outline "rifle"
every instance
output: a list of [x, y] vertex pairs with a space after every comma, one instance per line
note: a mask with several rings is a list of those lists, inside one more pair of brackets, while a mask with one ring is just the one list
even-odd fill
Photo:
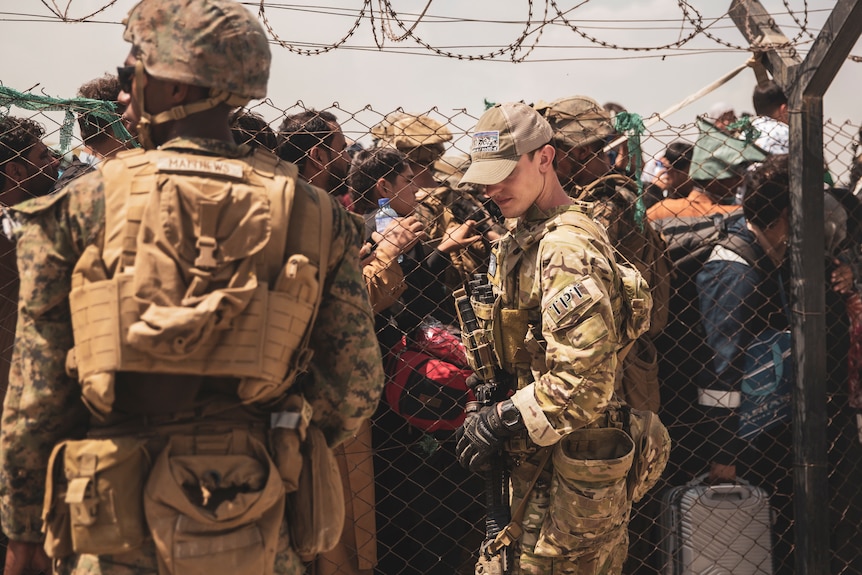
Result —
[[[492, 344], [490, 321], [494, 298], [492, 288], [484, 274], [475, 274], [473, 279], [467, 285], [471, 291], [468, 297], [466, 287], [457, 290], [453, 293], [469, 364], [479, 380], [472, 388], [477, 399], [467, 403], [466, 412], [470, 414], [505, 398], [508, 389], [498, 377]], [[507, 575], [511, 572], [513, 560], [512, 547], [507, 546], [497, 549], [490, 549], [496, 537], [510, 523], [511, 513], [509, 505], [509, 478], [505, 454], [501, 452], [491, 457], [489, 470], [485, 475], [486, 521], [486, 536], [480, 550], [476, 571], [477, 575]], [[477, 316], [477, 309], [481, 318]]]

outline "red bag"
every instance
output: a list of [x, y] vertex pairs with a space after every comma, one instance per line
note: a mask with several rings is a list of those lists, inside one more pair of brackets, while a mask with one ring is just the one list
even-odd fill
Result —
[[412, 425], [426, 432], [450, 431], [459, 427], [464, 422], [466, 402], [475, 400], [475, 396], [467, 386], [466, 381], [473, 372], [466, 366], [466, 356], [461, 341], [443, 326], [424, 326], [420, 329], [416, 346], [407, 347], [404, 341], [392, 351], [386, 364], [387, 380], [384, 395], [389, 407]]

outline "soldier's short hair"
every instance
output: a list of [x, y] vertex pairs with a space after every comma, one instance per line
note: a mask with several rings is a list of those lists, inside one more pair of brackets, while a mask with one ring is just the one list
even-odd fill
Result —
[[286, 117], [279, 128], [278, 137], [277, 155], [282, 159], [296, 164], [302, 170], [310, 152], [313, 147], [321, 144], [331, 147], [336, 131], [337, 119], [334, 114], [328, 111], [321, 111], [310, 109]]
[[350, 186], [353, 191], [355, 211], [359, 213], [366, 213], [378, 207], [375, 191], [376, 184], [381, 177], [390, 182], [394, 182], [397, 177], [408, 167], [407, 158], [402, 152], [394, 148], [384, 147], [358, 151], [353, 159], [348, 178]]
[[26, 154], [32, 146], [39, 142], [44, 135], [45, 131], [41, 124], [29, 119], [10, 116], [0, 117], [0, 189], [5, 183], [6, 177], [4, 167], [6, 163]]

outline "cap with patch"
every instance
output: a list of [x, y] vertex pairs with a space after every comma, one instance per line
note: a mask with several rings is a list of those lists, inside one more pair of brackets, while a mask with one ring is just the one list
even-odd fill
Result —
[[572, 147], [580, 147], [605, 138], [615, 133], [610, 113], [606, 110], [596, 101], [586, 96], [577, 95], [558, 99], [551, 103], [539, 102], [534, 106], [539, 113], [547, 119], [554, 131], [556, 138], [564, 141]]
[[472, 135], [470, 155], [472, 163], [461, 180], [461, 184], [468, 183], [489, 185], [498, 183], [511, 174], [522, 155], [529, 153], [550, 142], [553, 136], [553, 131], [547, 121], [531, 107], [523, 103], [505, 103], [496, 105], [485, 112], [478, 122]]
[[692, 180], [705, 181], [727, 179], [742, 175], [749, 164], [763, 161], [767, 157], [767, 153], [755, 145], [736, 138], [720, 129], [702, 118], [698, 118], [697, 123], [700, 134], [693, 148], [691, 164], [689, 170], [689, 176]]

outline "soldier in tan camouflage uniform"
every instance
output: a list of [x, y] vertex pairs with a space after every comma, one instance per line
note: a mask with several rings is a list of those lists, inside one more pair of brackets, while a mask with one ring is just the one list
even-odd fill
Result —
[[[481, 117], [472, 136], [471, 163], [461, 182], [485, 185], [486, 195], [499, 206], [505, 218], [517, 218], [517, 225], [493, 251], [489, 272], [495, 298], [491, 332], [499, 369], [514, 378], [516, 391], [511, 397], [470, 414], [460, 430], [456, 449], [463, 465], [480, 471], [501, 448], [511, 459], [512, 509], [527, 497], [513, 573], [544, 575], [567, 574], [595, 575], [619, 573], [626, 554], [629, 504], [625, 486], [634, 453], [630, 436], [608, 425], [620, 349], [627, 343], [628, 317], [620, 270], [604, 229], [593, 221], [593, 205], [567, 196], [554, 171], [553, 130], [534, 109], [520, 103], [496, 105]], [[547, 448], [553, 450], [548, 466], [536, 471]], [[534, 488], [528, 488], [533, 477], [539, 477]]]
[[[136, 127], [146, 151], [124, 152], [53, 196], [25, 203], [16, 210], [23, 223], [17, 242], [22, 279], [15, 357], [0, 430], [0, 518], [9, 542], [5, 573], [12, 575], [50, 568], [42, 548], [43, 495], [48, 491], [46, 548], [54, 557], [54, 572], [93, 574], [240, 573], [297, 575], [304, 572], [283, 512], [288, 471], [299, 468], [300, 460], [282, 460], [273, 438], [300, 426], [336, 445], [353, 434], [376, 407], [384, 377], [358, 254], [362, 230], [323, 192], [298, 180], [295, 166], [233, 142], [228, 121], [231, 109], [265, 95], [271, 57], [265, 32], [250, 12], [232, 0], [144, 0], [130, 11], [124, 35], [133, 48], [120, 73], [127, 107], [123, 120]], [[89, 337], [104, 326], [124, 335], [104, 341]], [[49, 474], [49, 456], [59, 443], [58, 460]], [[250, 356], [250, 367], [237, 361]], [[289, 411], [300, 400], [302, 411]]]
[[[604, 148], [609, 140], [617, 137], [611, 114], [594, 100], [585, 96], [571, 96], [549, 103], [539, 103], [534, 106], [550, 123], [555, 133], [553, 144], [557, 151], [557, 174], [569, 194], [574, 198], [595, 202], [596, 218], [606, 226], [610, 240], [624, 261], [632, 264], [641, 272], [650, 287], [653, 300], [650, 329], [635, 342], [621, 363], [616, 382], [617, 395], [634, 408], [657, 412], [660, 406], [661, 394], [658, 372], [658, 354], [653, 340], [667, 326], [670, 291], [670, 263], [665, 254], [665, 243], [638, 212], [638, 186], [618, 165], [614, 165]], [[643, 562], [637, 555], [649, 555], [649, 545], [638, 532], [648, 532], [652, 527], [653, 518], [645, 517], [638, 505], [632, 520], [632, 563]]]

